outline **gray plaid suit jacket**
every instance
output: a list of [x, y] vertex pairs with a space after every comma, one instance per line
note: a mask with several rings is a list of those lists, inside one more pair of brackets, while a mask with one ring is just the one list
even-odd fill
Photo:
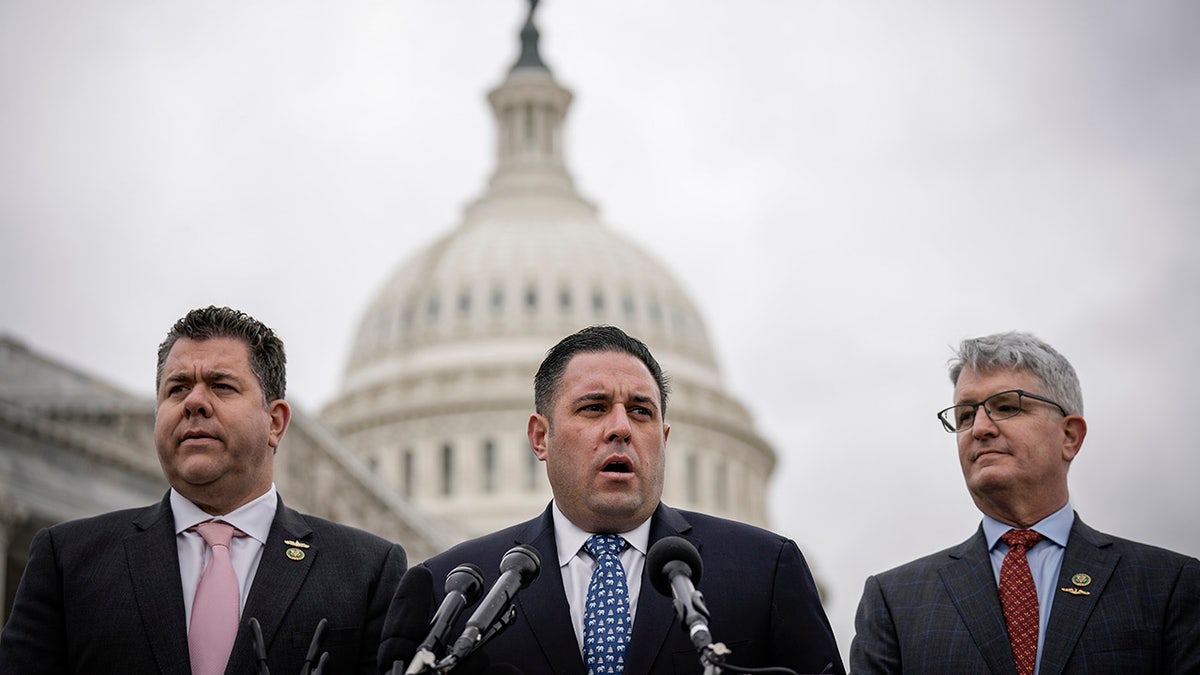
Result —
[[[1074, 588], [1085, 593], [1056, 592], [1043, 644], [1040, 675], [1168, 673], [1172, 675], [1200, 673], [1200, 561], [1174, 552], [1106, 535], [1085, 525], [1076, 514], [1056, 588]], [[868, 578], [857, 612], [850, 658], [851, 673], [981, 673], [1015, 675], [1015, 669], [982, 528], [960, 545]], [[1085, 587], [1072, 582], [1072, 576], [1082, 573], [1092, 578]]]

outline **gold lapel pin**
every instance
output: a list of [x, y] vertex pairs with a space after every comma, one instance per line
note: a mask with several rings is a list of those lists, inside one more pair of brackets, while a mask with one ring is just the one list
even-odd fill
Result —
[[1090, 591], [1088, 591], [1073, 587], [1063, 587], [1059, 590], [1074, 595], [1090, 595]]
[[305, 553], [302, 549], [293, 547], [287, 549], [285, 553], [288, 558], [294, 561], [302, 561], [305, 557]]
[[1075, 575], [1071, 578], [1071, 582], [1077, 586], [1087, 586], [1092, 582], [1092, 578], [1088, 574], [1080, 573]]
[[304, 542], [295, 540], [285, 540], [284, 543], [290, 546], [299, 548], [306, 549], [310, 548], [310, 545]]

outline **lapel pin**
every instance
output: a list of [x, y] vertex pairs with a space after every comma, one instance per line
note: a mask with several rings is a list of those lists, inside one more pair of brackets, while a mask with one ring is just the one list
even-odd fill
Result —
[[302, 561], [305, 557], [305, 552], [299, 548], [293, 547], [287, 549], [285, 554], [288, 558], [294, 561]]
[[1079, 573], [1074, 575], [1071, 579], [1072, 583], [1080, 587], [1089, 585], [1092, 581], [1091, 577], [1087, 574], [1083, 573]]
[[290, 546], [299, 548], [306, 549], [310, 548], [310, 545], [304, 542], [295, 540], [285, 540], [284, 543]]
[[1090, 595], [1090, 591], [1088, 591], [1073, 587], [1063, 587], [1059, 590], [1074, 595]]

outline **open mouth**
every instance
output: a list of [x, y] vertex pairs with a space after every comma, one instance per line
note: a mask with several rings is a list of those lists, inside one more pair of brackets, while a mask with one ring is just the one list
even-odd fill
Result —
[[608, 473], [620, 473], [625, 474], [633, 472], [630, 467], [625, 461], [615, 460], [608, 463], [603, 467], [602, 471]]

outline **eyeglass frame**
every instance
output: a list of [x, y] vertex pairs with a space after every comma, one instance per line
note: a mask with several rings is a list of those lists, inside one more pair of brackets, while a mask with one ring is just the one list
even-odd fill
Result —
[[[977, 416], [978, 409], [982, 406], [989, 419], [994, 422], [1011, 419], [1025, 412], [1022, 399], [1026, 397], [1055, 406], [1066, 417], [1070, 415], [1062, 405], [1048, 398], [1019, 389], [1011, 389], [997, 392], [974, 404], [958, 404], [950, 406], [938, 412], [937, 417], [947, 432], [957, 434], [971, 429], [974, 425], [974, 420]], [[996, 419], [986, 404], [995, 397], [1013, 393], [1018, 393], [1018, 411], [1012, 415]], [[972, 421], [970, 425], [959, 429], [953, 429], [943, 416], [947, 412], [963, 407], [972, 407]]]

